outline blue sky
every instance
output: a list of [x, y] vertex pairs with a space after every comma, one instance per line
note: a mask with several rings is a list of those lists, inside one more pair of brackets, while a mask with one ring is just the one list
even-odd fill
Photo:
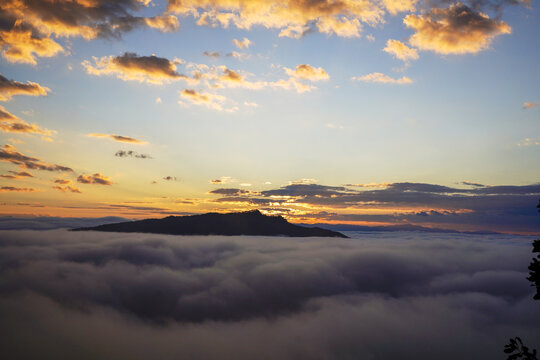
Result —
[[[45, 139], [34, 131], [19, 131], [4, 127], [0, 140], [21, 154], [72, 168], [72, 172], [34, 171], [32, 177], [9, 174], [29, 167], [9, 160], [1, 161], [3, 197], [2, 214], [85, 216], [113, 215], [143, 217], [169, 213], [243, 210], [258, 205], [244, 201], [220, 201], [210, 192], [219, 188], [244, 189], [240, 196], [252, 198], [267, 190], [278, 189], [295, 183], [335, 186], [378, 183], [383, 191], [387, 184], [409, 182], [469, 189], [462, 181], [476, 182], [486, 187], [502, 185], [526, 186], [537, 183], [540, 177], [539, 80], [539, 14], [534, 2], [510, 5], [502, 2], [498, 12], [486, 3], [469, 4], [449, 3], [343, 1], [338, 10], [318, 10], [337, 7], [338, 2], [275, 1], [266, 3], [286, 10], [282, 13], [259, 13], [247, 7], [222, 7], [223, 2], [183, 2], [184, 8], [193, 3], [199, 14], [183, 13], [174, 4], [155, 0], [145, 6], [134, 0], [78, 2], [72, 18], [50, 19], [38, 2], [6, 2], [0, 42], [2, 46], [1, 73], [9, 82], [1, 91], [9, 96], [0, 105], [18, 120], [57, 132]], [[288, 198], [267, 206], [269, 212], [313, 221], [323, 212], [341, 215], [364, 213], [409, 214], [413, 209], [398, 202], [379, 204], [356, 203], [333, 207], [303, 203], [304, 198]], [[157, 16], [177, 19], [179, 26], [155, 28], [141, 24], [117, 37], [87, 36], [82, 32], [119, 23], [110, 9], [113, 2], [129, 14], [147, 18]], [[39, 38], [58, 42], [66, 51], [49, 56], [17, 57], [9, 56], [10, 48], [31, 46], [28, 39], [16, 37], [23, 23]], [[204, 12], [229, 15], [255, 22], [248, 30], [236, 19], [225, 28], [222, 24], [198, 26]], [[163, 78], [144, 66], [142, 59], [163, 59], [175, 67], [176, 75]], [[282, 21], [303, 22], [312, 29], [299, 38], [280, 37]], [[18, 84], [30, 81], [48, 89], [45, 96], [9, 95]], [[327, 31], [320, 25], [330, 20], [359, 22], [359, 36], [344, 35], [333, 22]], [[396, 40], [416, 56], [402, 61], [384, 50], [388, 40]], [[350, 11], [375, 5], [383, 14], [376, 25]], [[465, 213], [480, 211], [472, 208], [450, 209], [449, 205], [416, 204], [414, 211], [449, 210]], [[443, 27], [413, 29], [404, 25], [404, 19], [414, 17]], [[127, 53], [134, 53], [135, 67], [111, 67]], [[368, 82], [366, 76], [377, 73], [396, 80], [409, 79], [395, 83]], [[190, 76], [197, 65], [207, 77], [197, 82], [180, 78], [179, 74]], [[131, 150], [152, 158], [115, 157], [117, 150]], [[120, 135], [137, 141], [127, 142], [88, 134]], [[225, 71], [232, 71], [242, 79], [228, 82], [223, 79]], [[79, 178], [98, 173], [107, 184]], [[390, 4], [402, 4], [404, 11], [389, 15]], [[249, 47], [239, 48], [232, 40], [249, 39]], [[147, 210], [129, 209], [130, 203], [146, 203]], [[64, 1], [48, 6], [59, 14]], [[183, 93], [187, 89], [199, 96], [197, 101]], [[242, 53], [242, 60], [226, 55], [233, 52]], [[220, 56], [208, 57], [203, 52], [217, 52]], [[461, 9], [461, 15], [452, 18], [454, 9]], [[134, 74], [145, 81], [126, 79]], [[422, 42], [414, 42], [413, 36], [423, 36]], [[540, 192], [526, 194], [538, 200]], [[91, 73], [89, 65], [103, 73]], [[339, 221], [329, 215], [323, 221]], [[452, 227], [465, 227], [459, 220]], [[28, 16], [20, 19], [22, 8]], [[295, 83], [307, 87], [297, 90]], [[443, 43], [445, 36], [454, 42]], [[302, 65], [309, 73], [299, 72]]]

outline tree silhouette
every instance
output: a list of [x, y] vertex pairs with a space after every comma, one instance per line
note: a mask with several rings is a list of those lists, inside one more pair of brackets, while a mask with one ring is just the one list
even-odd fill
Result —
[[[538, 360], [536, 354], [537, 352], [534, 348], [531, 353], [528, 348], [524, 345], [519, 337], [510, 339], [509, 344], [505, 345], [504, 353], [510, 354], [507, 358], [507, 360], [514, 360], [518, 359], [531, 360]], [[533, 246], [532, 253], [539, 253], [532, 260], [528, 268], [529, 272], [527, 279], [533, 284], [530, 285], [536, 287], [536, 293], [533, 297], [534, 300], [540, 300], [540, 239], [538, 239], [533, 241]], [[540, 213], [540, 201], [537, 207]]]
[[508, 360], [524, 359], [525, 360], [538, 360], [536, 356], [536, 349], [533, 349], [531, 353], [528, 348], [524, 345], [519, 337], [510, 339], [510, 344], [505, 345], [504, 353], [510, 354], [507, 359]]

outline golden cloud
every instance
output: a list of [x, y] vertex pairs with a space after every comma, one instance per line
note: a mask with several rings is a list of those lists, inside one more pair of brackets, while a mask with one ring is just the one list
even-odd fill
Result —
[[24, 171], [18, 171], [20, 172], [14, 171], [9, 171], [10, 174], [4, 174], [0, 175], [0, 178], [9, 179], [18, 179], [28, 177], [34, 177], [31, 173]]
[[10, 80], [0, 74], [0, 101], [8, 101], [15, 95], [42, 96], [46, 96], [50, 89], [42, 86], [37, 83], [32, 82], [28, 81], [27, 84], [13, 80]]
[[147, 144], [148, 142], [136, 139], [131, 137], [118, 135], [110, 134], [91, 133], [87, 135], [88, 137], [105, 138], [120, 142], [135, 144], [144, 145], [142, 144]]
[[353, 77], [352, 76], [352, 80], [373, 83], [401, 84], [410, 84], [414, 82], [408, 77], [404, 76], [396, 79], [389, 76], [385, 74], [377, 72], [375, 72], [363, 76]]
[[244, 37], [242, 40], [234, 39], [232, 41], [233, 44], [240, 49], [242, 49], [249, 48], [249, 47], [252, 43], [249, 39]]
[[156, 84], [187, 78], [185, 75], [179, 74], [176, 70], [176, 65], [182, 62], [176, 59], [172, 61], [154, 55], [148, 56], [138, 56], [137, 54], [127, 52], [122, 55], [114, 57], [112, 56], [107, 56], [100, 58], [93, 57], [94, 64], [86, 60], [81, 63], [86, 69], [87, 73], [98, 76], [105, 75], [115, 75], [119, 78], [125, 81], [133, 81], [146, 82]]
[[414, 29], [415, 33], [409, 38], [409, 43], [422, 50], [429, 50], [441, 54], [458, 54], [475, 53], [489, 48], [492, 41], [498, 35], [511, 33], [511, 27], [503, 21], [495, 19], [490, 19], [488, 15], [478, 12], [464, 4], [458, 2], [446, 8], [434, 8], [428, 13], [417, 15], [407, 15], [404, 19], [404, 24], [408, 27]]
[[293, 70], [285, 67], [285, 72], [290, 76], [307, 80], [313, 81], [328, 80], [329, 76], [327, 72], [321, 67], [315, 68], [308, 64], [300, 64]]
[[23, 29], [16, 25], [12, 29], [6, 30], [0, 29], [0, 40], [1, 54], [8, 62], [17, 63], [24, 63], [36, 65], [36, 56], [43, 57], [51, 57], [64, 51], [63, 47], [53, 40], [47, 37], [38, 37], [34, 36], [31, 30]]
[[3, 49], [1, 54], [9, 61], [36, 64], [36, 57], [50, 57], [64, 51], [63, 47], [53, 40], [52, 37], [80, 37], [89, 40], [99, 37], [118, 37], [123, 33], [138, 27], [148, 27], [167, 32], [176, 30], [179, 26], [177, 18], [171, 14], [164, 14], [152, 17], [135, 16], [132, 12], [137, 12], [149, 5], [150, 1], [142, 0], [129, 0], [115, 1], [113, 5], [109, 0], [34, 0], [30, 1], [16, 0], [3, 0], [0, 4], [0, 45]]
[[396, 58], [406, 62], [410, 60], [417, 60], [419, 57], [417, 50], [413, 48], [410, 48], [402, 42], [397, 40], [389, 39], [386, 44], [386, 47], [382, 50], [392, 55]]
[[185, 89], [180, 92], [181, 98], [185, 99], [194, 104], [199, 105], [203, 105], [211, 109], [219, 111], [228, 110], [223, 108], [223, 104], [227, 99], [223, 96], [209, 93], [205, 92], [199, 92], [193, 89]]
[[[362, 29], [362, 23], [373, 25], [383, 23], [384, 5], [368, 0], [320, 0], [316, 1], [298, 0], [253, 0], [249, 1], [239, 0], [169, 0], [169, 11], [179, 14], [193, 16], [199, 25], [228, 27], [232, 24], [241, 29], [249, 29], [253, 26], [258, 25], [271, 29], [281, 29], [280, 36], [293, 37], [298, 38], [311, 29], [316, 29], [320, 32], [329, 35], [333, 34], [344, 37], [359, 37]], [[392, 9], [400, 9], [406, 6], [396, 6]], [[406, 0], [402, 0], [405, 4]]]
[[417, 1], [419, 0], [382, 0], [382, 2], [384, 6], [390, 14], [394, 15], [400, 12], [411, 12], [415, 10]]
[[43, 140], [52, 140], [48, 137], [56, 133], [56, 131], [46, 129], [42, 128], [35, 124], [30, 124], [10, 113], [2, 106], [0, 106], [0, 131], [14, 133], [19, 133], [36, 134], [43, 135]]
[[84, 184], [88, 184], [107, 185], [111, 185], [113, 184], [111, 180], [107, 177], [102, 174], [98, 173], [96, 173], [92, 175], [86, 175], [82, 174], [77, 177], [77, 182]]

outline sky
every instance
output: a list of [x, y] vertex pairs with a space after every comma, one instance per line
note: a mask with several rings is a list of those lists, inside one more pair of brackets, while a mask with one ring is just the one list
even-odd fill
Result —
[[457, 230], [539, 234], [540, 226], [536, 209], [540, 195], [540, 74], [538, 70], [540, 15], [535, 2], [516, 0], [501, 1], [329, 0], [184, 0], [61, 0], [7, 0], [0, 3], [0, 214], [4, 216], [109, 217], [141, 218], [258, 209], [268, 214], [281, 215], [294, 222], [375, 225], [411, 224]]

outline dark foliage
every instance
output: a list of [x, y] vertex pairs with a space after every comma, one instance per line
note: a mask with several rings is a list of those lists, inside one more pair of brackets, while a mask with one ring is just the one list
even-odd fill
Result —
[[[537, 352], [535, 348], [530, 353], [528, 347], [524, 346], [520, 337], [513, 338], [515, 339], [510, 339], [510, 343], [505, 346], [504, 353], [510, 354], [507, 359], [508, 360], [522, 359], [529, 360], [538, 360], [536, 354]], [[533, 241], [533, 253], [539, 253], [535, 258], [533, 258], [528, 268], [529, 272], [529, 277], [526, 279], [532, 282], [531, 286], [535, 286], [537, 292], [532, 298], [536, 300], [540, 300], [540, 240], [540, 239]], [[540, 201], [537, 207], [540, 213]]]
[[508, 360], [524, 359], [525, 360], [538, 360], [536, 355], [536, 351], [534, 348], [531, 353], [526, 345], [525, 346], [520, 338], [516, 337], [517, 338], [510, 339], [510, 343], [505, 346], [504, 353], [510, 354], [507, 359]]

